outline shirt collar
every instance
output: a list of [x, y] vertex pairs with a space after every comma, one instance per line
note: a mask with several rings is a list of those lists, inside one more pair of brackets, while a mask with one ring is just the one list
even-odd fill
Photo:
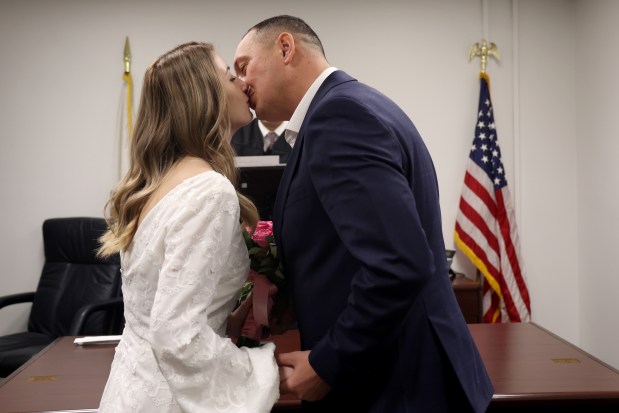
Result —
[[[283, 121], [277, 128], [273, 130], [279, 137], [283, 134], [286, 129], [288, 124], [288, 121]], [[265, 137], [270, 131], [266, 126], [265, 127], [259, 119], [258, 122], [258, 126], [261, 132], [263, 137]]]
[[338, 69], [334, 67], [330, 67], [326, 69], [319, 75], [308, 89], [299, 103], [292, 116], [288, 124], [285, 137], [290, 146], [293, 146], [297, 136], [311, 103], [319, 89], [328, 76]]

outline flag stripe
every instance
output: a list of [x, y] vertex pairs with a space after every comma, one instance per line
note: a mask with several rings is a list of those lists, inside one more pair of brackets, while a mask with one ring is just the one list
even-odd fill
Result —
[[469, 205], [463, 199], [460, 206], [463, 216], [468, 219], [460, 221], [460, 226], [467, 229], [467, 234], [476, 247], [475, 251], [477, 256], [482, 255], [485, 263], [493, 268], [500, 269], [500, 261], [499, 259], [500, 249], [498, 240], [493, 232], [487, 225], [483, 218]]
[[493, 250], [495, 254], [499, 254], [498, 235], [492, 231], [495, 229], [494, 220], [486, 220], [485, 217], [493, 217], [495, 214], [491, 212], [491, 210], [484, 211], [477, 201], [480, 195], [486, 195], [475, 192], [472, 193], [464, 190], [460, 205], [461, 211], [471, 222], [473, 225], [481, 231], [489, 247]]
[[518, 296], [522, 297], [522, 304], [526, 306], [528, 312], [530, 313], [530, 300], [528, 290], [520, 266], [518, 258], [518, 248], [515, 246], [519, 244], [517, 233], [513, 230], [516, 226], [512, 223], [515, 219], [513, 211], [505, 201], [504, 193], [507, 193], [507, 198], [510, 197], [506, 186], [501, 191], [497, 191], [497, 199], [500, 204], [504, 206], [502, 209], [506, 215], [502, 219], [499, 217], [498, 221], [501, 227], [502, 237], [505, 242], [506, 248], [506, 254], [510, 265], [505, 267], [513, 272], [513, 277], [508, 277], [512, 284], [516, 284], [511, 289], [518, 289]]
[[[468, 171], [465, 175], [465, 184], [472, 192], [475, 196], [474, 199], [484, 204], [490, 215], [495, 216], [496, 214], [496, 204], [491, 194], [495, 191], [487, 176], [480, 175], [479, 172], [484, 172], [474, 162], [469, 161]], [[484, 184], [480, 183], [484, 181]]]
[[500, 295], [495, 293], [490, 287], [488, 283], [483, 283], [483, 306], [486, 310], [483, 314], [483, 321], [486, 323], [495, 323], [502, 320], [498, 319], [501, 317], [500, 302]]

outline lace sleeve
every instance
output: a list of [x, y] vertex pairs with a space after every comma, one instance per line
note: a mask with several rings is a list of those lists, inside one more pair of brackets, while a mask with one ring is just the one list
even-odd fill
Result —
[[230, 257], [231, 247], [239, 235], [239, 207], [234, 190], [223, 185], [222, 191], [213, 191], [211, 187], [186, 196], [187, 204], [180, 207], [166, 235], [164, 264], [159, 275], [159, 280], [151, 315], [151, 341], [153, 353], [179, 407], [185, 412], [269, 412], [278, 396], [278, 385], [277, 368], [273, 356], [274, 346], [270, 344], [258, 349], [239, 349], [227, 338], [219, 336], [208, 324], [209, 307], [215, 298]]

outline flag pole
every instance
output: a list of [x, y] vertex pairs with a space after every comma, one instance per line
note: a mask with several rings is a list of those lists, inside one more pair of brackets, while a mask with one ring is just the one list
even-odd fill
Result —
[[131, 53], [128, 35], [125, 40], [124, 53], [124, 69], [123, 80], [128, 84], [127, 93], [127, 117], [128, 123], [129, 135], [131, 138], [133, 126], [132, 113], [132, 88], [131, 65]]
[[[132, 138], [133, 128], [133, 85], [131, 71], [131, 66], [132, 58], [129, 39], [126, 35], [123, 53], [123, 57], [124, 69], [122, 78], [123, 80], [123, 87], [125, 92], [124, 101], [124, 105], [121, 104], [120, 115], [119, 161], [118, 166], [119, 179], [122, 179], [128, 168], [128, 159], [130, 151], [130, 143]], [[121, 101], [123, 100], [121, 96]], [[124, 106], [124, 111], [122, 107]]]

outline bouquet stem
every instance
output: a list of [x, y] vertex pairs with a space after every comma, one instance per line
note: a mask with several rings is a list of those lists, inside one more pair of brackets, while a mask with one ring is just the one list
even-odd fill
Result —
[[258, 341], [254, 339], [244, 336], [239, 336], [236, 342], [237, 347], [242, 347], [253, 348], [260, 347], [262, 344]]

